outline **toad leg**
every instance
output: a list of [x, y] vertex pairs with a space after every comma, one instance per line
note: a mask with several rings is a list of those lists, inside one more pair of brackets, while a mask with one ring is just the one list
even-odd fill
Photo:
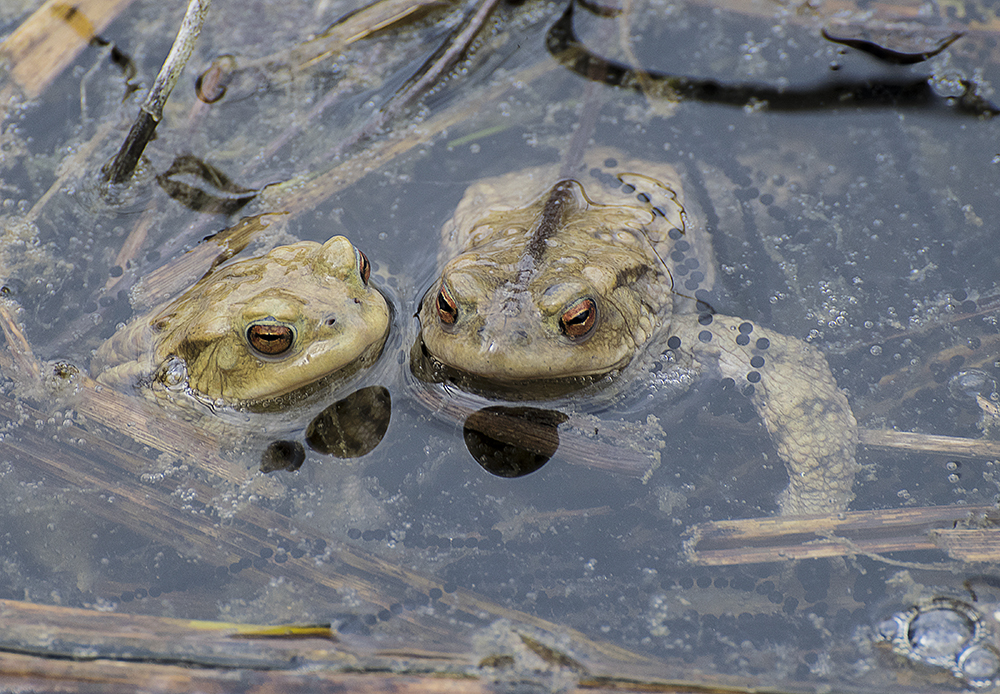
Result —
[[834, 513], [844, 510], [853, 497], [852, 488], [858, 466], [855, 459], [857, 424], [845, 395], [838, 387], [823, 355], [815, 348], [798, 339], [780, 334], [737, 318], [715, 314], [706, 325], [691, 317], [671, 325], [672, 335], [681, 341], [668, 343], [674, 350], [691, 355], [692, 365], [699, 372], [733, 379], [739, 389], [750, 397], [789, 472], [790, 484], [778, 499], [781, 515], [796, 515]]

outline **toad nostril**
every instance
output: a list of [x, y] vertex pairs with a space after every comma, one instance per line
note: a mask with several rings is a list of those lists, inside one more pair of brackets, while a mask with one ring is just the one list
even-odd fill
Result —
[[328, 317], [325, 321], [325, 325], [329, 327], [329, 326], [333, 326], [336, 322], [336, 318], [334, 317]]

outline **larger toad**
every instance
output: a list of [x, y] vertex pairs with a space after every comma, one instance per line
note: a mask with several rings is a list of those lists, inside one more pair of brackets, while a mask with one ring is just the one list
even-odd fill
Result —
[[179, 297], [128, 324], [98, 350], [91, 364], [98, 381], [114, 385], [149, 385], [155, 393], [182, 392], [212, 406], [263, 408], [281, 405], [288, 396], [316, 383], [343, 377], [371, 363], [381, 353], [389, 328], [389, 310], [383, 295], [369, 283], [370, 267], [368, 259], [341, 235], [322, 244], [306, 241], [272, 249], [266, 256], [229, 263], [209, 273]]
[[695, 292], [712, 284], [715, 264], [707, 237], [685, 206], [679, 175], [670, 165], [628, 160], [607, 149], [592, 151], [571, 175], [560, 175], [559, 166], [537, 167], [472, 184], [443, 230], [439, 277], [425, 295], [418, 314], [426, 353], [447, 367], [490, 383], [505, 394], [541, 383], [578, 384], [619, 371], [642, 356], [665, 351], [678, 368], [733, 381], [751, 399], [789, 472], [790, 483], [778, 502], [783, 515], [842, 511], [853, 497], [857, 426], [847, 399], [839, 389], [822, 354], [809, 344], [735, 317], [717, 314], [694, 298]]

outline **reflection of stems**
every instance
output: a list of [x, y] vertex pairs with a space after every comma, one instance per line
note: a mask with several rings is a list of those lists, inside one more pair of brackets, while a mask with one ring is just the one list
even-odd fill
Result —
[[358, 142], [371, 138], [406, 108], [438, 82], [440, 78], [458, 62], [481, 30], [495, 7], [499, 4], [499, 0], [481, 0], [479, 5], [470, 10], [467, 17], [428, 60], [423, 65], [391, 98], [384, 107], [372, 116], [366, 124], [332, 150], [331, 155], [337, 155]]
[[146, 146], [151, 139], [162, 116], [163, 108], [192, 51], [212, 0], [190, 0], [187, 10], [176, 38], [146, 99], [142, 105], [138, 116], [114, 160], [103, 170], [107, 181], [114, 184], [122, 183], [131, 176]]
[[482, 0], [481, 4], [470, 12], [468, 18], [409, 80], [381, 111], [385, 119], [392, 119], [411, 103], [438, 82], [445, 72], [455, 65], [477, 36], [495, 7], [499, 4], [499, 0]]

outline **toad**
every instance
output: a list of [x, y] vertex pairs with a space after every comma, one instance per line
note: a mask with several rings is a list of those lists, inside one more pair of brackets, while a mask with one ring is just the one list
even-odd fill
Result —
[[225, 406], [258, 410], [279, 408], [302, 391], [343, 378], [372, 363], [382, 351], [389, 329], [389, 308], [382, 294], [368, 282], [371, 270], [368, 258], [341, 235], [320, 244], [309, 240], [279, 247], [262, 256], [225, 264], [212, 271], [178, 297], [129, 322], [97, 350], [90, 367], [99, 382], [119, 387], [139, 385], [160, 396], [181, 392], [210, 407]]
[[469, 187], [451, 219], [443, 226], [438, 277], [422, 299], [418, 315], [424, 352], [441, 367], [466, 375], [507, 397], [524, 387], [537, 395], [541, 384], [554, 384], [562, 393], [608, 377], [627, 378], [628, 366], [652, 355], [664, 354], [669, 363], [691, 375], [728, 379], [749, 397], [787, 467], [791, 481], [778, 500], [783, 515], [830, 513], [844, 510], [853, 496], [857, 425], [846, 396], [840, 391], [823, 355], [813, 346], [750, 321], [716, 313], [694, 294], [712, 285], [715, 265], [709, 240], [685, 205], [680, 175], [668, 164], [629, 160], [613, 150], [595, 149], [568, 175], [556, 165], [536, 167], [480, 181]]

